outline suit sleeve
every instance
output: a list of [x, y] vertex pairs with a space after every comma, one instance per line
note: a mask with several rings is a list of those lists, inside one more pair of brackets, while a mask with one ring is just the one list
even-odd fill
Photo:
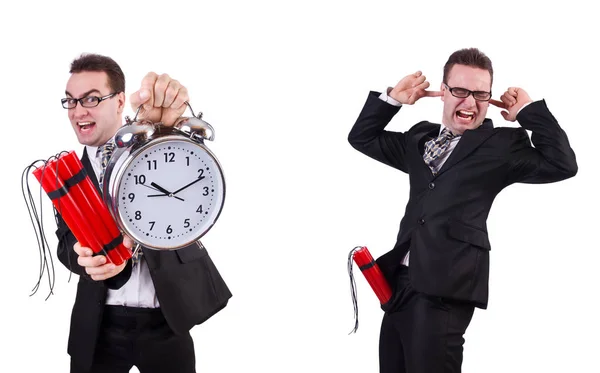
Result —
[[407, 173], [405, 160], [406, 148], [406, 134], [401, 132], [394, 132], [383, 130], [400, 108], [389, 104], [378, 98], [379, 93], [375, 92], [370, 92], [366, 102], [356, 122], [350, 132], [348, 138], [349, 143], [357, 150], [366, 155], [385, 164]]
[[[575, 154], [569, 143], [567, 136], [547, 107], [545, 101], [541, 100], [530, 104], [517, 115], [517, 119], [522, 128], [512, 133], [511, 148], [509, 152], [509, 169], [508, 184], [519, 182], [526, 183], [548, 183], [560, 181], [575, 176], [578, 170]], [[532, 132], [531, 141], [525, 129]]]
[[[78, 256], [73, 247], [77, 240], [59, 213], [55, 209], [55, 217], [57, 225], [57, 229], [56, 234], [58, 238], [57, 256], [63, 265], [72, 272], [89, 281], [94, 281], [85, 271], [84, 267], [80, 266], [77, 261]], [[118, 275], [103, 281], [108, 288], [117, 289], [124, 285], [130, 278], [132, 267], [131, 261], [128, 261], [127, 265]]]

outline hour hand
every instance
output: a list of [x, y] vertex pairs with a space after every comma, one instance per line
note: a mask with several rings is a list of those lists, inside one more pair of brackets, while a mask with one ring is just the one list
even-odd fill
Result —
[[158, 190], [166, 194], [167, 195], [169, 195], [173, 194], [164, 188], [160, 186], [154, 182], [150, 182], [152, 183], [150, 185], [154, 187]]

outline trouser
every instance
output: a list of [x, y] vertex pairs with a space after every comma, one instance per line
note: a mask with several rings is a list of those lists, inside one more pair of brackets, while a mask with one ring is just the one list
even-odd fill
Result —
[[96, 347], [93, 364], [91, 370], [82, 370], [71, 360], [71, 373], [127, 373], [135, 365], [141, 373], [195, 373], [195, 355], [193, 341], [188, 332], [183, 336], [174, 334], [168, 325], [160, 309], [123, 307], [106, 305], [104, 311], [102, 325]]
[[402, 266], [398, 273], [398, 280], [396, 292], [397, 301], [392, 309], [384, 315], [381, 328], [379, 349], [380, 361], [380, 373], [460, 373], [463, 357], [464, 334], [471, 320], [474, 310], [474, 305], [470, 303], [449, 300], [417, 292], [411, 286], [408, 275], [408, 267]]

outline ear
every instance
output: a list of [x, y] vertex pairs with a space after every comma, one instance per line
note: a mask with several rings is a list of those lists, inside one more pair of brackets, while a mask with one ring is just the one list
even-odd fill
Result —
[[440, 97], [443, 103], [444, 101], [446, 89], [446, 85], [443, 83], [441, 83], [440, 86], [440, 90], [442, 93], [442, 95]]
[[125, 105], [126, 97], [125, 99], [125, 94], [124, 92], [120, 92], [117, 96], [116, 98], [118, 101], [118, 113], [120, 116], [123, 112]]

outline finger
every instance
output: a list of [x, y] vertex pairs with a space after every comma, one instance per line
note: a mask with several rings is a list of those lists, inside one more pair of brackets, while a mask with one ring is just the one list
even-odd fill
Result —
[[438, 97], [443, 96], [443, 92], [441, 91], [424, 91], [424, 97]]
[[186, 107], [188, 107], [184, 104], [189, 101], [189, 97], [187, 89], [183, 85], [179, 90], [177, 95], [173, 101], [172, 105], [169, 107], [175, 110], [179, 110], [183, 109], [180, 114], [180, 116], [184, 112]]
[[165, 99], [166, 91], [168, 87], [171, 80], [172, 80], [168, 74], [161, 74], [156, 81], [153, 88], [154, 101], [153, 103], [154, 107], [162, 107]]
[[162, 105], [163, 109], [164, 108], [172, 107], [174, 101], [178, 95], [179, 91], [182, 87], [180, 83], [176, 80], [171, 80], [168, 84], [168, 85], [166, 89], [165, 96]]
[[516, 97], [517, 97], [519, 89], [520, 88], [514, 87], [509, 87], [509, 89], [507, 91], [511, 96]]
[[419, 94], [426, 90], [425, 89], [429, 88], [430, 84], [428, 81], [424, 81], [419, 84], [414, 86], [414, 91], [415, 91]]
[[126, 248], [131, 249], [134, 245], [135, 244], [134, 240], [130, 237], [126, 235], [124, 235], [123, 238], [123, 244]]
[[103, 255], [99, 255], [95, 256], [87, 257], [82, 256], [78, 257], [77, 262], [80, 266], [88, 268], [96, 267], [104, 265], [107, 261], [105, 256]]
[[495, 100], [490, 98], [489, 103], [497, 107], [504, 109], [506, 109], [506, 105], [501, 101]]
[[90, 248], [84, 247], [83, 248], [79, 242], [76, 242], [73, 247], [74, 251], [76, 252], [78, 256], [82, 256], [84, 257], [93, 255], [93, 251]]
[[158, 78], [157, 74], [153, 72], [149, 72], [142, 80], [140, 89], [132, 95], [130, 99], [131, 104], [136, 110], [139, 106], [143, 105], [146, 110], [152, 109], [153, 99], [153, 95], [154, 87], [155, 83]]
[[506, 108], [508, 108], [513, 105], [513, 103], [510, 96], [506, 93], [504, 93], [500, 98], [502, 102], [506, 105]]
[[410, 74], [416, 78], [420, 77], [422, 74], [422, 72], [421, 71], [417, 71], [413, 74]]
[[413, 80], [412, 87], [416, 87], [420, 85], [427, 80], [425, 75], [422, 75]]
[[509, 113], [506, 111], [501, 111], [500, 113], [504, 119], [508, 121], [509, 120], [508, 117]]
[[111, 263], [107, 263], [105, 264], [100, 266], [92, 267], [86, 267], [86, 273], [90, 275], [91, 276], [100, 275], [104, 275], [108, 274], [116, 268], [115, 264]]

